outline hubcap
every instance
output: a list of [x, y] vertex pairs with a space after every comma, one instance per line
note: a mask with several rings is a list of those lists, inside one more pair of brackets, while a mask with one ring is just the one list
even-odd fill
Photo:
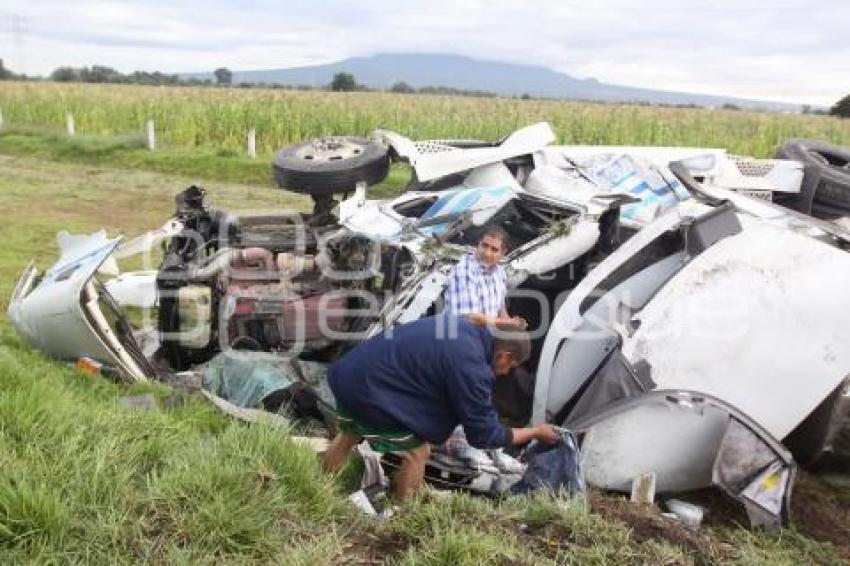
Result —
[[297, 157], [308, 161], [325, 162], [330, 162], [351, 159], [363, 153], [365, 149], [363, 144], [349, 138], [337, 137], [326, 137], [312, 140], [310, 144], [298, 149], [295, 153]]

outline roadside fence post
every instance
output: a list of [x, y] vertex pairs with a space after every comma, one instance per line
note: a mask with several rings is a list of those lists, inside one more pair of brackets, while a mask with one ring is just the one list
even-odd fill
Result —
[[0, 130], [2, 130], [4, 125], [3, 118], [2, 109], [0, 109]]
[[155, 150], [155, 123], [153, 119], [149, 119], [146, 124], [146, 132], [147, 148], [152, 151]]
[[247, 138], [247, 152], [251, 158], [256, 159], [256, 128], [252, 128], [248, 131]]
[[66, 116], [66, 128], [68, 136], [75, 136], [75, 124], [73, 116], [70, 112]]

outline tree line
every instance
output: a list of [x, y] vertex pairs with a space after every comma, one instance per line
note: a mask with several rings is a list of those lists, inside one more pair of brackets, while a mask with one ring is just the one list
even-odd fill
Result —
[[[323, 86], [301, 85], [284, 85], [273, 83], [238, 82], [234, 84], [232, 71], [225, 67], [216, 68], [213, 72], [213, 79], [205, 78], [187, 77], [159, 72], [137, 71], [125, 74], [107, 66], [94, 65], [90, 67], [74, 67], [66, 66], [58, 67], [48, 76], [48, 80], [56, 82], [71, 82], [94, 83], [184, 86], [235, 86], [241, 88], [271, 88], [309, 90], [328, 90], [340, 92], [351, 91], [372, 91], [377, 90], [358, 83], [352, 74], [343, 72], [335, 74], [329, 84]], [[398, 82], [388, 90], [397, 93], [416, 93], [458, 95], [488, 97], [497, 97], [496, 93], [477, 90], [465, 90], [440, 86], [415, 89], [404, 82]], [[0, 58], [0, 80], [40, 80], [40, 78], [16, 74], [4, 67]]]
[[[419, 93], [424, 94], [439, 94], [486, 97], [494, 97], [498, 96], [496, 93], [482, 90], [470, 90], [439, 86], [428, 86], [419, 88], [415, 88], [404, 82], [396, 82], [387, 90], [394, 93], [409, 94]], [[376, 90], [358, 83], [353, 74], [345, 72], [341, 72], [335, 74], [328, 86], [329, 90], [340, 92], [350, 91], [369, 91]], [[530, 95], [524, 95], [525, 98], [530, 98]]]

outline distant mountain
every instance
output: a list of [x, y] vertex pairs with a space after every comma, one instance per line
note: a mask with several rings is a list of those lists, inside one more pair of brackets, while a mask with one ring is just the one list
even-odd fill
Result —
[[[329, 64], [281, 69], [233, 72], [233, 83], [245, 82], [288, 85], [327, 86], [335, 73], [344, 72], [352, 73], [359, 83], [374, 89], [389, 89], [395, 82], [404, 82], [415, 88], [444, 86], [457, 89], [485, 91], [511, 96], [529, 95], [543, 97], [619, 102], [642, 102], [672, 104], [695, 104], [701, 106], [720, 106], [730, 104], [743, 108], [798, 111], [801, 106], [787, 103], [753, 100], [730, 97], [647, 89], [602, 83], [594, 79], [578, 79], [545, 67], [478, 60], [462, 56], [443, 54], [381, 54], [368, 57], [356, 57]], [[212, 73], [182, 73], [181, 78], [214, 79]]]

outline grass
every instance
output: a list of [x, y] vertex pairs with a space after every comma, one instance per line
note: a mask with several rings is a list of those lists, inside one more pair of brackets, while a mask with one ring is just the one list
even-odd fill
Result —
[[[121, 135], [115, 136], [92, 134], [84, 134], [71, 137], [46, 128], [30, 127], [17, 127], [0, 130], [0, 152], [7, 155], [30, 156], [53, 161], [115, 167], [127, 170], [141, 170], [165, 173], [175, 173], [186, 177], [215, 179], [219, 182], [250, 184], [271, 194], [276, 188], [269, 159], [255, 159], [227, 150], [215, 150], [207, 148], [193, 149], [171, 147], [152, 152], [146, 148], [144, 139], [138, 135]], [[370, 195], [377, 197], [385, 197], [395, 193], [406, 184], [410, 177], [409, 167], [394, 163], [387, 178], [382, 182], [370, 188]]]
[[[706, 546], [642, 527], [644, 519], [608, 512], [592, 502], [590, 513], [580, 502], [544, 496], [493, 501], [462, 495], [435, 501], [424, 498], [413, 502], [393, 519], [375, 524], [358, 515], [343, 499], [356, 476], [354, 467], [337, 480], [323, 476], [313, 453], [293, 443], [285, 433], [265, 426], [246, 426], [228, 419], [197, 397], [166, 404], [173, 392], [159, 384], [119, 386], [48, 359], [24, 344], [5, 319], [0, 322], [0, 563], [276, 563], [297, 564], [364, 563], [373, 560], [402, 564], [437, 564], [804, 563], [835, 563], [842, 560], [835, 548], [791, 530], [777, 536], [741, 528], [705, 527]], [[213, 205], [232, 209], [305, 208], [310, 201], [263, 185], [217, 182], [196, 174], [170, 175], [115, 166], [138, 148], [101, 146], [97, 139], [72, 142], [90, 144], [79, 150], [64, 146], [66, 141], [37, 138], [27, 150], [7, 151], [19, 138], [0, 136], [0, 201], [6, 214], [0, 229], [0, 307], [5, 307], [16, 275], [32, 255], [43, 268], [56, 257], [55, 231], [88, 232], [103, 228], [131, 236], [162, 223], [171, 213], [173, 194], [193, 182], [206, 185]], [[125, 410], [117, 405], [119, 396], [151, 392], [160, 402], [154, 411]]]
[[0, 407], [0, 444], [5, 458], [0, 476], [0, 553], [5, 564], [20, 560], [110, 563], [166, 559], [179, 555], [204, 562], [232, 557], [255, 558], [285, 562], [301, 536], [343, 525], [358, 525], [358, 518], [345, 506], [331, 481], [321, 475], [314, 453], [300, 447], [273, 428], [235, 426], [201, 400], [193, 399], [178, 411], [125, 411], [116, 404], [117, 395], [150, 390], [163, 394], [158, 386], [135, 387], [130, 391], [57, 365], [9, 343], [4, 335], [0, 362], [2, 366], [2, 403]]
[[169, 148], [165, 151], [153, 152], [146, 149], [145, 141], [141, 135], [124, 135], [112, 136], [92, 134], [83, 134], [72, 137], [44, 128], [23, 127], [6, 129], [0, 133], [0, 150], [7, 154], [29, 155], [57, 161], [112, 165], [127, 169], [137, 169], [181, 174], [191, 176], [203, 176], [225, 181], [271, 186], [273, 182], [270, 162], [256, 160], [224, 150], [191, 150], [180, 148]]

